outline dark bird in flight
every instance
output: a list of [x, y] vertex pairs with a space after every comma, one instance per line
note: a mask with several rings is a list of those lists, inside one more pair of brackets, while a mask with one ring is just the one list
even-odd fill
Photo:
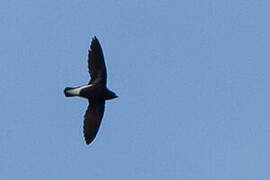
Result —
[[107, 77], [106, 68], [103, 54], [101, 46], [97, 38], [95, 36], [92, 40], [88, 54], [88, 68], [91, 79], [87, 86], [85, 85], [73, 88], [68, 87], [64, 89], [64, 93], [66, 97], [78, 96], [80, 97], [87, 98], [89, 103], [88, 107], [84, 116], [84, 120], [83, 131], [86, 144], [90, 144], [95, 138], [99, 128], [104, 113], [105, 101], [119, 97], [115, 93], [109, 90], [106, 85]]

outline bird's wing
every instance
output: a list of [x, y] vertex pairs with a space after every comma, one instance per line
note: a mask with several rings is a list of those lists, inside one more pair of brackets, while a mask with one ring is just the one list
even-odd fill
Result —
[[86, 144], [90, 144], [94, 139], [95, 138], [97, 133], [100, 126], [101, 121], [104, 113], [105, 101], [91, 101], [91, 105], [89, 101], [89, 105], [84, 117], [84, 123], [83, 128], [84, 136], [86, 143]]
[[95, 36], [92, 40], [90, 47], [90, 49], [88, 55], [88, 68], [91, 78], [89, 85], [90, 84], [101, 83], [105, 85], [106, 83], [107, 76], [105, 62], [104, 63], [104, 58], [101, 46], [97, 38]]

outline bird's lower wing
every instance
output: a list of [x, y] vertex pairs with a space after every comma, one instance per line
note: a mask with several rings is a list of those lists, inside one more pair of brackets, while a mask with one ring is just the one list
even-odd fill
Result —
[[90, 144], [94, 139], [95, 138], [99, 128], [104, 112], [105, 105], [105, 101], [93, 101], [89, 102], [89, 105], [84, 117], [84, 123], [83, 128], [84, 136], [86, 143], [86, 144]]

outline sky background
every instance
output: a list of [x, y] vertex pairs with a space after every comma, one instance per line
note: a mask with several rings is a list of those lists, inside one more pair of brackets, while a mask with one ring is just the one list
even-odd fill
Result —
[[[102, 1], [94, 0], [49, 0], [45, 1], [37, 0], [2, 0], [0, 10], [0, 180], [46, 180], [50, 179], [81, 180], [95, 179], [104, 180], [136, 180], [140, 179], [171, 180], [231, 180], [235, 179], [256, 180], [270, 180], [270, 173], [270, 26], [269, 22], [270, 10], [270, 1], [232, 0], [181, 0], [162, 1], [158, 0], [135, 0], [131, 1], [113, 0]], [[68, 86], [77, 86], [88, 83], [89, 77], [87, 70], [87, 52], [91, 39], [94, 35], [98, 37], [103, 48], [108, 72], [108, 87], [118, 94], [119, 98], [106, 103], [105, 114], [98, 134], [93, 144], [88, 146], [84, 143], [82, 131], [83, 116], [87, 107], [87, 100], [78, 98], [64, 98], [63, 89]]]

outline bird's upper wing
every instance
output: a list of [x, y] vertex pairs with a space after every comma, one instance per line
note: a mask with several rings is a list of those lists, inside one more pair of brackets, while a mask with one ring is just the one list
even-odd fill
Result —
[[89, 85], [90, 84], [101, 83], [105, 85], [106, 83], [107, 76], [105, 62], [104, 63], [104, 58], [101, 46], [97, 38], [95, 36], [92, 40], [88, 56], [88, 67], [91, 78]]
[[84, 117], [84, 123], [83, 128], [84, 136], [86, 143], [86, 144], [90, 144], [94, 139], [95, 138], [99, 128], [104, 112], [105, 105], [105, 101], [91, 101], [91, 105], [89, 101], [89, 105]]

